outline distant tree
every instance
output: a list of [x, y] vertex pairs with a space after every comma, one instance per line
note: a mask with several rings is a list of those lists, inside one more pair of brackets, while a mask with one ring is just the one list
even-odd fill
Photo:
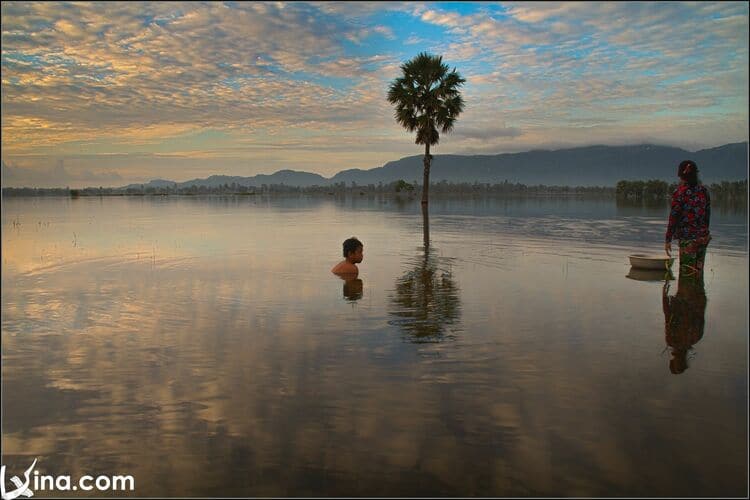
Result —
[[652, 199], [664, 199], [667, 194], [668, 184], [664, 181], [653, 179], [647, 181], [645, 187], [645, 196]]
[[618, 197], [632, 199], [642, 199], [646, 185], [645, 181], [634, 181], [620, 180], [616, 186], [616, 192]]
[[415, 188], [414, 185], [410, 184], [406, 182], [402, 179], [400, 179], [394, 184], [394, 189], [396, 193], [400, 193], [402, 191], [406, 191], [410, 193], [414, 191]]
[[464, 102], [459, 90], [465, 81], [455, 69], [449, 72], [449, 67], [442, 62], [442, 56], [434, 56], [423, 52], [401, 66], [402, 75], [391, 83], [388, 93], [388, 101], [396, 107], [395, 120], [410, 132], [416, 131], [415, 143], [425, 145], [424, 167], [421, 205], [428, 205], [429, 176], [431, 163], [430, 146], [438, 144], [440, 131], [446, 133], [452, 130], [458, 115], [464, 110]]

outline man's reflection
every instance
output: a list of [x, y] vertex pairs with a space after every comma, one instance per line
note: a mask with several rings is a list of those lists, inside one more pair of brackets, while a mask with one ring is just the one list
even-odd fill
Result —
[[669, 281], [664, 282], [662, 301], [665, 318], [665, 340], [671, 351], [671, 358], [669, 364], [670, 371], [674, 374], [679, 374], [685, 371], [688, 367], [687, 357], [693, 346], [700, 341], [704, 334], [705, 312], [707, 302], [702, 273], [698, 277], [681, 271], [678, 280], [678, 289], [676, 295], [672, 296], [668, 294], [670, 286]]
[[355, 301], [361, 299], [363, 295], [363, 283], [362, 279], [356, 278], [351, 278], [349, 279], [341, 278], [346, 280], [343, 286], [343, 297], [348, 301]]

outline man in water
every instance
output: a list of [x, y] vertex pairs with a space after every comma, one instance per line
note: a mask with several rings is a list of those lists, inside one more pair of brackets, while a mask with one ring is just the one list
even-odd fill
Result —
[[345, 259], [331, 269], [332, 273], [336, 274], [340, 276], [355, 277], [358, 275], [358, 269], [356, 264], [361, 263], [363, 259], [363, 245], [356, 237], [352, 237], [343, 242], [343, 255]]

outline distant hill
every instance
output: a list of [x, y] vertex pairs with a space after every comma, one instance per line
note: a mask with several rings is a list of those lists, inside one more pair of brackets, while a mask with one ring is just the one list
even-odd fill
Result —
[[205, 179], [194, 179], [182, 182], [166, 181], [160, 179], [151, 181], [143, 184], [130, 184], [124, 188], [133, 187], [138, 188], [142, 185], [145, 187], [152, 187], [156, 188], [169, 186], [179, 188], [197, 186], [217, 187], [226, 184], [231, 185], [235, 183], [239, 185], [259, 187], [264, 184], [284, 184], [290, 186], [294, 186], [307, 187], [315, 185], [328, 185], [330, 180], [318, 174], [312, 173], [289, 170], [281, 170], [271, 175], [261, 174], [250, 177], [218, 175], [212, 175]]
[[[594, 146], [550, 151], [542, 150], [508, 154], [467, 156], [455, 155], [437, 155], [433, 157], [430, 180], [434, 183], [444, 179], [450, 182], [480, 182], [499, 183], [505, 181], [530, 185], [542, 184], [547, 185], [614, 186], [619, 180], [656, 179], [675, 181], [677, 164], [684, 159], [693, 159], [698, 164], [702, 180], [709, 183], [724, 180], [737, 180], [747, 178], [748, 160], [747, 143], [738, 143], [694, 152], [672, 147], [651, 145], [623, 146]], [[363, 184], [389, 182], [402, 178], [407, 181], [422, 180], [422, 154], [387, 163], [382, 167], [369, 170], [346, 170], [335, 175], [330, 181]]]
[[[613, 186], [620, 180], [658, 179], [673, 182], [676, 178], [676, 167], [683, 159], [692, 159], [698, 164], [702, 181], [708, 183], [746, 179], [748, 172], [748, 142], [743, 142], [692, 152], [674, 147], [654, 145], [610, 146], [594, 146], [555, 150], [536, 150], [527, 152], [492, 155], [433, 155], [430, 180], [435, 183], [445, 180], [451, 182], [501, 183], [505, 181], [530, 185]], [[329, 179], [313, 173], [285, 170], [269, 175], [246, 177], [217, 175], [174, 184], [179, 188], [195, 185], [218, 186], [235, 182], [239, 185], [259, 187], [263, 184], [281, 184], [304, 187], [344, 182], [347, 186], [354, 182], [359, 185], [387, 183], [402, 179], [409, 182], [422, 180], [422, 154], [386, 163], [384, 166], [367, 170], [355, 169], [341, 171]], [[155, 180], [143, 186], [162, 187], [171, 181]]]

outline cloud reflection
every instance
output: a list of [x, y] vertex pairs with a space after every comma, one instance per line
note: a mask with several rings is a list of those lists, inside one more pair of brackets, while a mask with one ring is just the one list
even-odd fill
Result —
[[[539, 221], [537, 204], [486, 205], [465, 201], [437, 210], [431, 222], [437, 248], [412, 248], [420, 240], [417, 210], [361, 200], [355, 203], [292, 199], [250, 202], [210, 197], [178, 200], [4, 200], [2, 298], [3, 463], [16, 471], [38, 456], [40, 473], [133, 473], [139, 496], [559, 496], [674, 496], [740, 494], [746, 486], [746, 336], [736, 334], [745, 317], [748, 289], [735, 277], [747, 271], [746, 251], [736, 258], [713, 254], [716, 277], [711, 295], [714, 368], [683, 384], [663, 384], [665, 377], [676, 383], [653, 352], [664, 343], [652, 334], [664, 325], [657, 302], [644, 291], [655, 286], [622, 278], [622, 248], [579, 242], [588, 252], [576, 258], [574, 242], [557, 240], [538, 223], [532, 232], [508, 228], [509, 213]], [[328, 270], [342, 231], [349, 231], [353, 220], [367, 238], [372, 262], [365, 268], [368, 294], [353, 307], [342, 302], [342, 284]], [[57, 255], [65, 265], [39, 268], [34, 261], [55, 241], [66, 245]], [[155, 260], [125, 258], [121, 252], [159, 241]], [[73, 230], [92, 257], [118, 256], [80, 261], [69, 239]], [[564, 221], [580, 211], [553, 209]], [[689, 400], [689, 418], [674, 419], [675, 411], [684, 411]], [[608, 218], [595, 203], [592, 217]], [[493, 256], [509, 265], [494, 267]], [[20, 216], [20, 232], [10, 223]], [[432, 314], [432, 326], [419, 322]]]

